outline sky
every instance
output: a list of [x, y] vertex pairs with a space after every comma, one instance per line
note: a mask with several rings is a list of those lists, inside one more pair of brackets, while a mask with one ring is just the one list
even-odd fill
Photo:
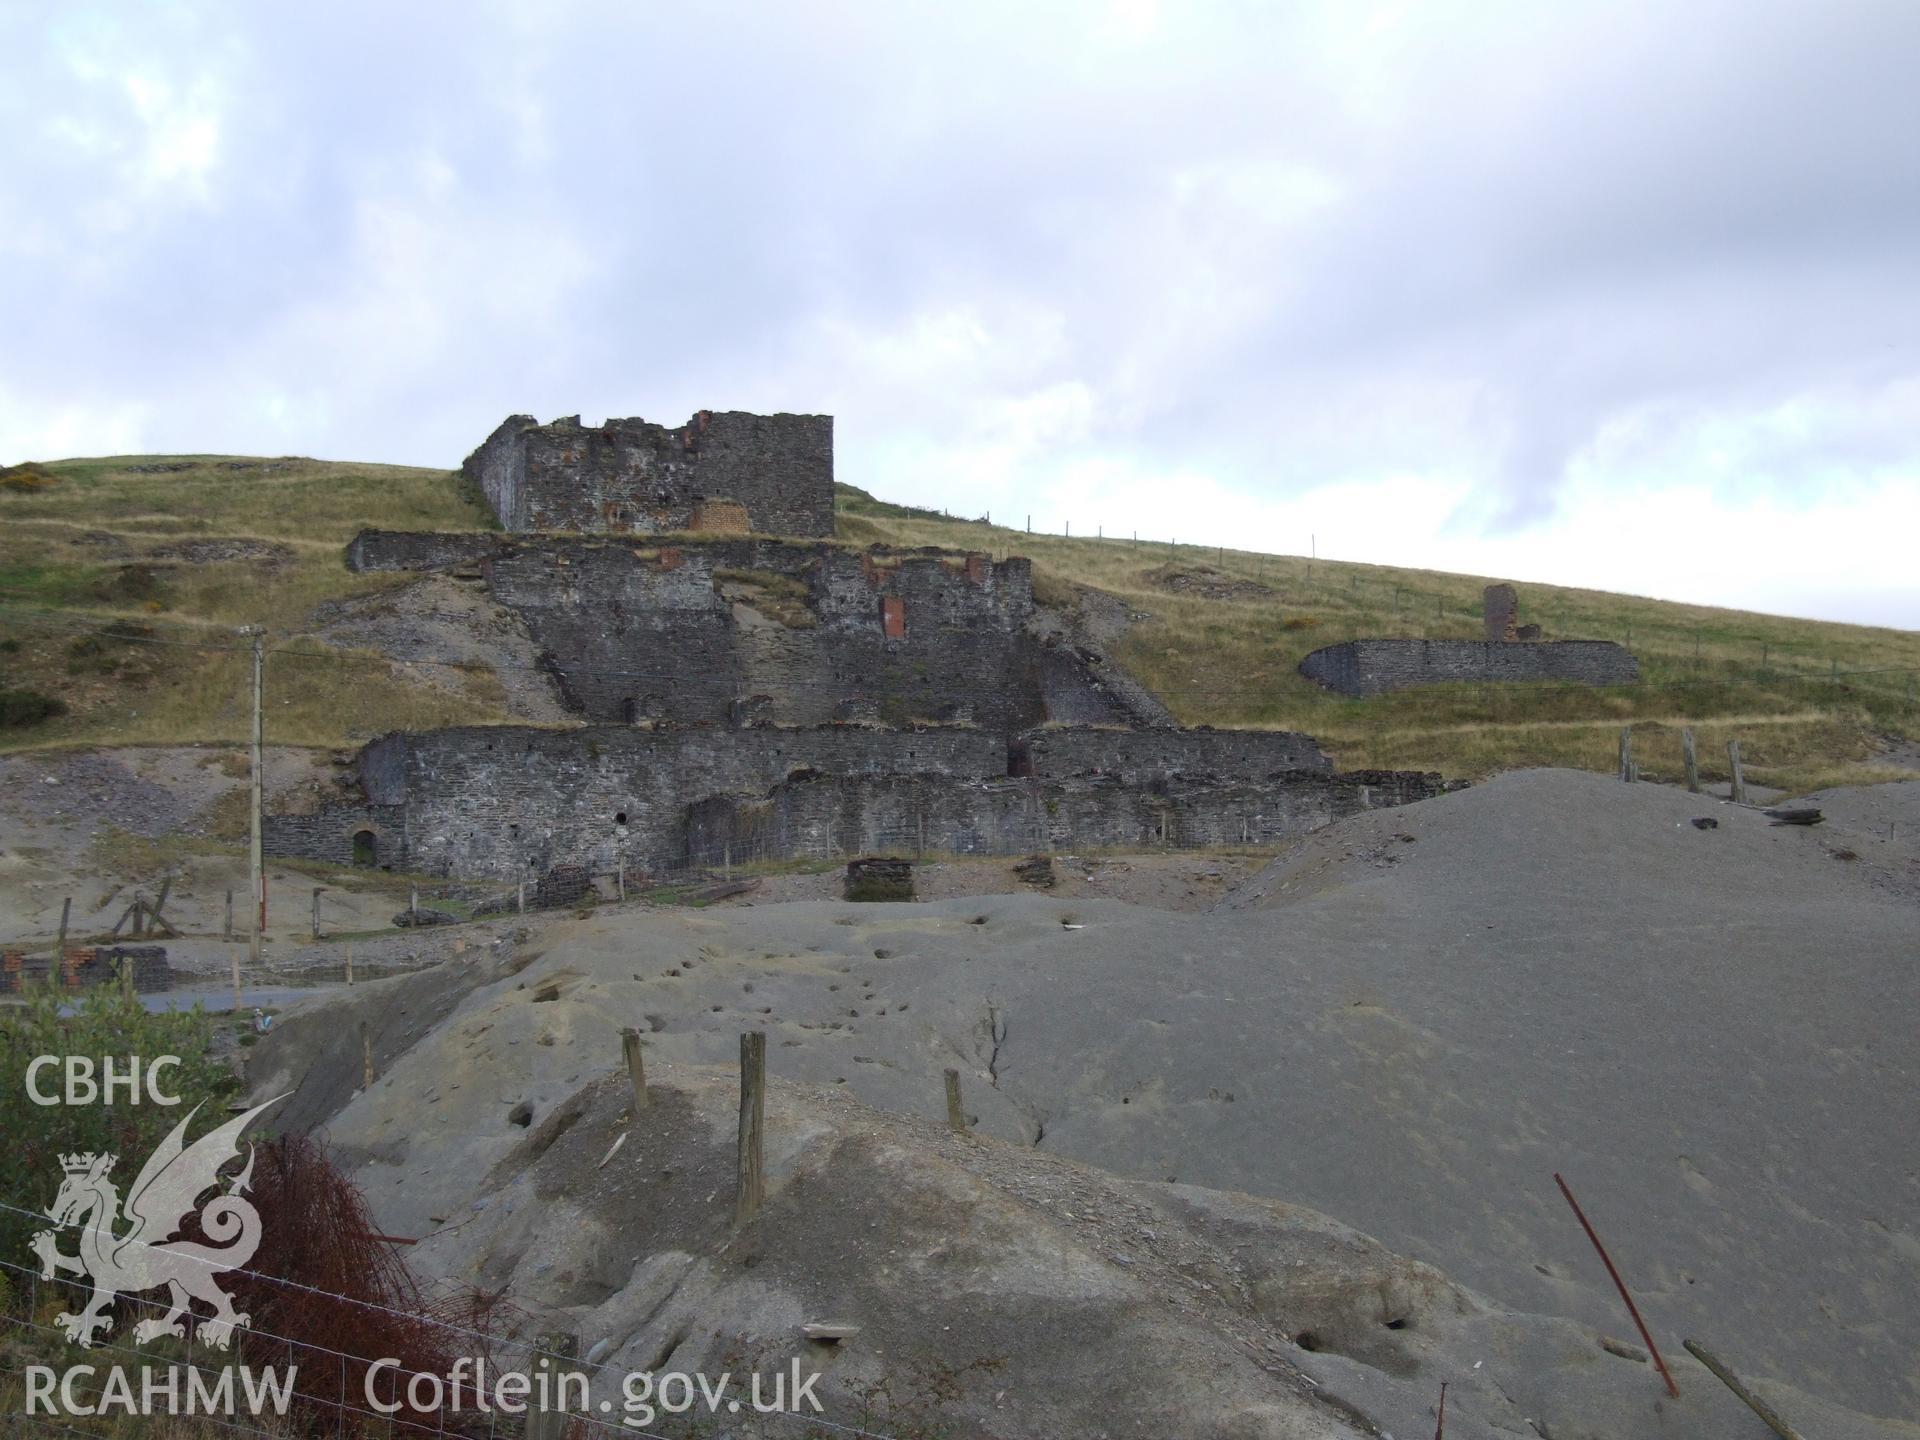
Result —
[[698, 408], [833, 413], [838, 476], [886, 498], [1006, 521], [1568, 584], [1920, 629], [1920, 7], [1911, 0], [1654, 4], [909, 3], [284, 5], [0, 0], [0, 462], [134, 452], [289, 454], [453, 467], [508, 413], [684, 422]]

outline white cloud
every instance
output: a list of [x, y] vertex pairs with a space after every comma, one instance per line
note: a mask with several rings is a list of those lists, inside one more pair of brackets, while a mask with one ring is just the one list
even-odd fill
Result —
[[[1326, 553], [1920, 624], [1895, 541], [1920, 492], [1920, 149], [1920, 97], [1903, 60], [1920, 42], [1920, 12], [1891, 0], [1760, 12], [1722, 0], [1689, 7], [1342, 4], [1166, 7], [1144, 0], [1062, 6], [683, 11], [622, 5], [261, 8], [74, 4], [0, 15], [0, 126], [38, 140], [0, 151], [0, 303], [13, 325], [0, 367], [0, 459], [114, 448], [269, 450], [452, 464], [509, 411], [681, 419], [698, 407], [833, 410], [844, 478], [905, 501], [1128, 532]], [[1794, 566], [1750, 564], [1750, 551], [1805, 542]]]

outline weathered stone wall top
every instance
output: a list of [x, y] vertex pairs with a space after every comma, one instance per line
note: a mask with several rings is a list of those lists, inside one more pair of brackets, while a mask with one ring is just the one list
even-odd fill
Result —
[[704, 519], [731, 531], [744, 522], [755, 533], [815, 537], [834, 533], [832, 416], [701, 411], [684, 425], [672, 429], [636, 418], [610, 419], [603, 425], [587, 428], [576, 415], [543, 425], [526, 415], [509, 416], [466, 460], [462, 472], [484, 495], [504, 529], [517, 532], [638, 533], [687, 531]]
[[1363, 697], [1421, 685], [1459, 683], [1570, 682], [1597, 685], [1635, 684], [1639, 679], [1638, 665], [1631, 653], [1612, 641], [1574, 640], [1543, 642], [1512, 641], [1502, 642], [1378, 638], [1352, 640], [1311, 652], [1298, 666], [1301, 674], [1340, 694]]
[[1075, 727], [1034, 729], [1014, 738], [1012, 769], [1046, 779], [1088, 774], [1113, 776], [1133, 784], [1151, 784], [1175, 777], [1257, 780], [1295, 771], [1331, 772], [1332, 764], [1312, 738], [1300, 732], [1164, 728], [1130, 729]]

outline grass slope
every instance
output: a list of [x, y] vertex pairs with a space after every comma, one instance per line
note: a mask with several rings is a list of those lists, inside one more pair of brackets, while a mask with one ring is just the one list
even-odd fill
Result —
[[[1357, 635], [1477, 638], [1481, 577], [1131, 541], [1032, 535], [881, 501], [851, 486], [837, 487], [841, 539], [1031, 555], [1041, 597], [1061, 601], [1087, 585], [1121, 596], [1139, 616], [1117, 656], [1188, 724], [1297, 728], [1319, 735], [1343, 766], [1413, 766], [1472, 776], [1527, 763], [1612, 769], [1620, 725], [1635, 724], [1637, 759], [1652, 774], [1678, 772], [1678, 728], [1692, 725], [1709, 775], [1724, 770], [1724, 740], [1738, 734], [1751, 779], [1795, 791], [1898, 774], [1875, 762], [1886, 739], [1920, 735], [1911, 678], [1920, 670], [1920, 633], [1797, 620], [1544, 585], [1522, 587], [1522, 617], [1555, 638], [1612, 638], [1632, 644], [1647, 683], [1602, 691], [1578, 686], [1441, 686], [1362, 702], [1329, 695], [1295, 672], [1307, 651]], [[379, 656], [330, 649], [302, 635], [316, 603], [404, 584], [404, 577], [349, 575], [340, 548], [359, 528], [477, 529], [492, 521], [452, 471], [284, 458], [145, 456], [49, 462], [0, 485], [0, 689], [33, 688], [65, 700], [68, 715], [0, 733], [0, 746], [245, 739], [248, 664], [233, 626], [266, 623], [275, 642], [307, 653], [271, 659], [269, 733], [277, 743], [339, 745], [391, 728], [498, 720], [496, 676], [438, 674], [430, 687]]]

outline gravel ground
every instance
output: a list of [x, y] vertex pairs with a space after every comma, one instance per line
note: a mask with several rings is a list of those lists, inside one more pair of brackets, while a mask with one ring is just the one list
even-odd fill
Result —
[[[1526, 772], [1422, 804], [1353, 818], [1299, 843], [1211, 914], [1185, 914], [1081, 896], [1004, 895], [889, 906], [818, 902], [555, 919], [516, 954], [523, 970], [470, 1004], [506, 1013], [551, 991], [525, 1034], [472, 1010], [410, 1016], [394, 1074], [416, 1097], [472, 1074], [476, 1092], [414, 1135], [398, 1189], [373, 1188], [383, 1222], [402, 1232], [469, 1202], [481, 1148], [512, 1140], [508, 1108], [524, 1099], [539, 1119], [616, 1061], [619, 1024], [639, 1025], [661, 1065], [727, 1066], [743, 1028], [765, 1029], [776, 1076], [846, 1090], [876, 1108], [938, 1120], [943, 1066], [958, 1068], [982, 1133], [1137, 1179], [1267, 1194], [1337, 1216], [1505, 1305], [1619, 1332], [1618, 1303], [1550, 1178], [1563, 1171], [1614, 1251], [1659, 1335], [1717, 1342], [1752, 1374], [1884, 1416], [1920, 1414], [1920, 1172], [1916, 1174], [1920, 899], [1901, 879], [1912, 851], [1869, 834], [1884, 805], [1905, 813], [1913, 794], [1832, 795], [1832, 828], [1775, 827], [1754, 809], [1570, 772]], [[1626, 1434], [1745, 1434], [1677, 1423]], [[372, 1135], [350, 1104], [333, 1133]]]

